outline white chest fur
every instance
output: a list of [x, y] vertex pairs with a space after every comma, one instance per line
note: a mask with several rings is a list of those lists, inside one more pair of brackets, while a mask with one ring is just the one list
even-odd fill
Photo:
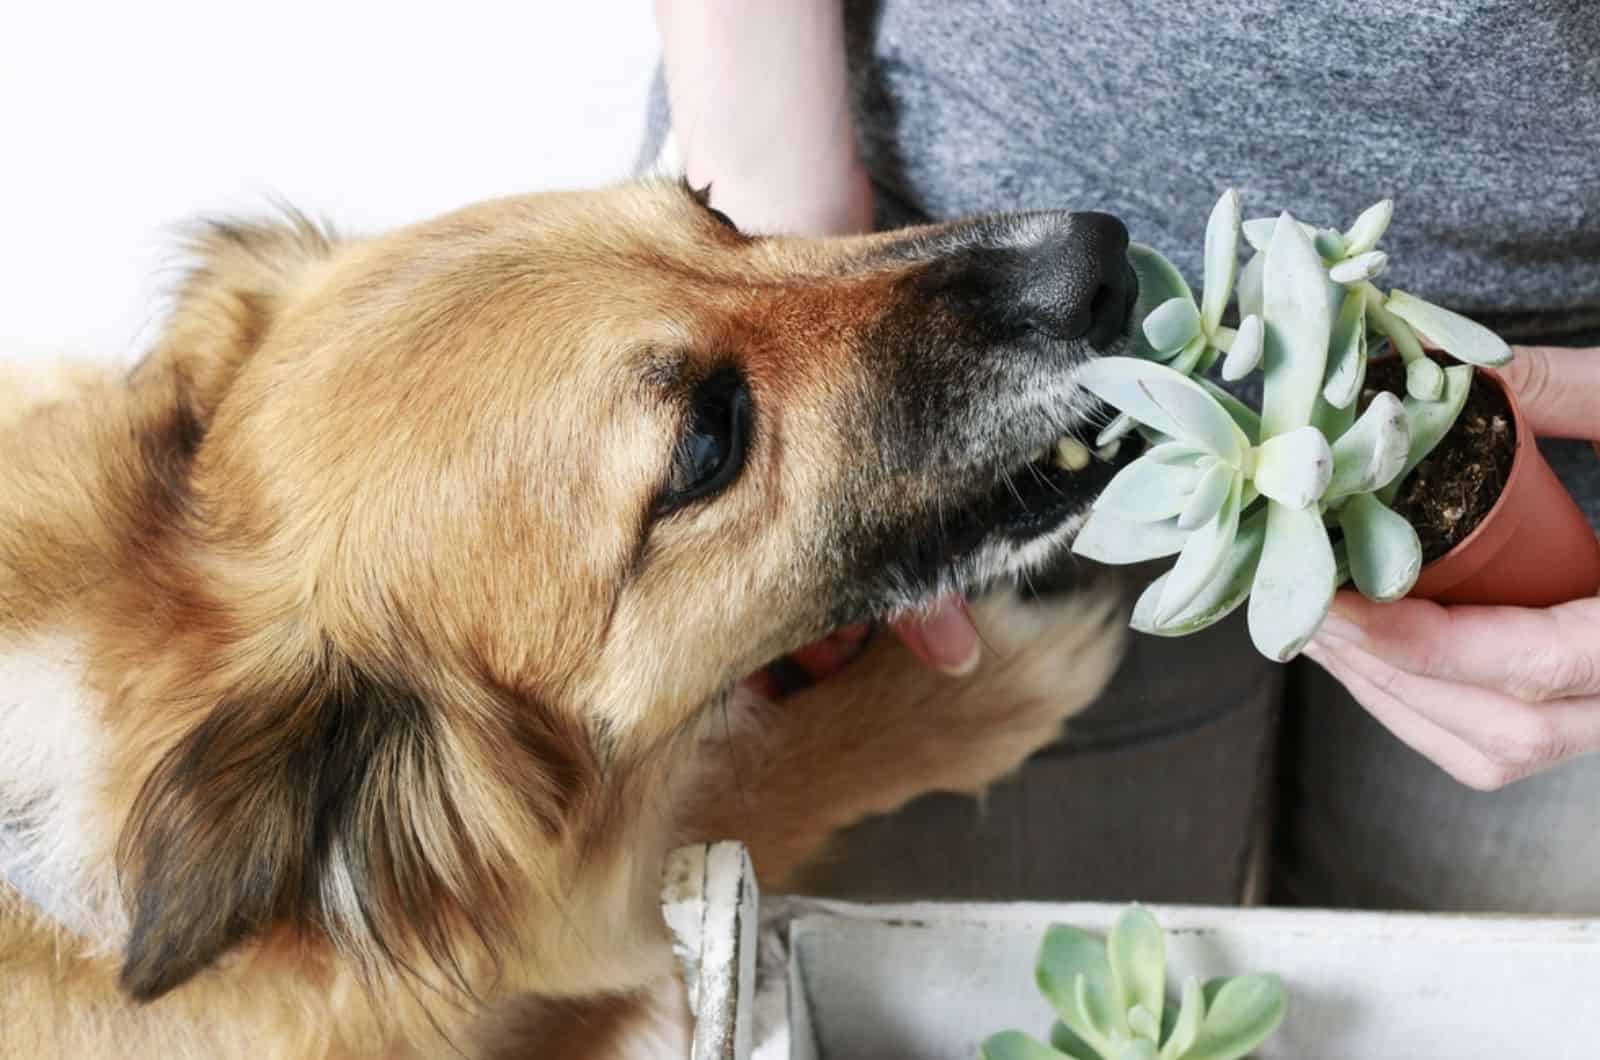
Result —
[[126, 934], [126, 917], [116, 889], [109, 824], [95, 810], [97, 787], [103, 774], [103, 740], [95, 706], [83, 688], [84, 651], [81, 641], [70, 635], [57, 632], [0, 640], [0, 872], [65, 927], [96, 940], [113, 944]]

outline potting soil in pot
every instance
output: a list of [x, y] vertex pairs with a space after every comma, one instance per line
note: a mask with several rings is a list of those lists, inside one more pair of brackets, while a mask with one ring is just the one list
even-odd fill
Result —
[[[1502, 392], [1476, 374], [1464, 408], [1453, 428], [1435, 450], [1409, 475], [1392, 507], [1412, 524], [1420, 538], [1425, 564], [1441, 558], [1476, 528], [1499, 499], [1509, 475], [1516, 444], [1514, 420]], [[1362, 403], [1366, 404], [1379, 389], [1405, 396], [1404, 364], [1397, 358], [1370, 364]]]

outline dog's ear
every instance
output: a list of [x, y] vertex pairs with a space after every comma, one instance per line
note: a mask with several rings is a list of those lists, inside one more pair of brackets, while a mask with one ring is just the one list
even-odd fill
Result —
[[122, 986], [135, 1000], [151, 1001], [187, 981], [237, 943], [280, 928], [299, 935], [321, 930], [368, 968], [431, 966], [449, 973], [467, 966], [459, 947], [503, 929], [503, 863], [476, 846], [465, 816], [474, 811], [454, 788], [438, 716], [412, 693], [348, 671], [290, 683], [269, 693], [219, 702], [163, 759], [145, 783], [121, 837], [120, 861], [130, 892], [132, 923], [121, 974]]
[[281, 219], [266, 221], [204, 221], [193, 226], [182, 246], [190, 267], [176, 293], [170, 318], [151, 360], [173, 370], [202, 423], [206, 424], [243, 363], [260, 347], [284, 305], [301, 289], [314, 266], [332, 256], [337, 242], [330, 230], [287, 208]]

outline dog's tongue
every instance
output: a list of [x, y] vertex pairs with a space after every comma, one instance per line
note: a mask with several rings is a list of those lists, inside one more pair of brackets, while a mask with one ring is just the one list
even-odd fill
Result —
[[975, 668], [982, 654], [978, 635], [965, 602], [961, 597], [952, 595], [941, 599], [927, 615], [910, 616], [896, 621], [895, 630], [910, 650], [928, 665], [951, 676], [964, 676]]
[[[939, 601], [928, 615], [902, 618], [893, 623], [894, 632], [923, 663], [952, 676], [963, 676], [975, 668], [980, 656], [980, 641], [963, 598], [951, 595]], [[740, 683], [768, 700], [778, 700], [811, 685], [825, 681], [862, 651], [869, 629], [865, 624], [843, 629], [745, 677]]]

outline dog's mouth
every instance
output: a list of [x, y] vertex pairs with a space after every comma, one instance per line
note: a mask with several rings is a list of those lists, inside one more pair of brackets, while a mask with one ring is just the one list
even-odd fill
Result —
[[998, 471], [996, 483], [987, 496], [970, 510], [979, 523], [987, 523], [993, 533], [1021, 545], [1051, 534], [1086, 509], [1124, 462], [1124, 444], [1119, 441], [1095, 451], [1073, 436], [1063, 436], [1051, 444], [1032, 451], [1025, 463]]
[[947, 593], [971, 593], [997, 581], [1046, 564], [1065, 549], [1095, 499], [1120, 469], [1136, 457], [1143, 446], [1135, 436], [1096, 450], [1069, 434], [1013, 460], [997, 463], [987, 475], [994, 481], [986, 490], [976, 489], [976, 499], [940, 513], [936, 519], [895, 540], [881, 560], [880, 574], [855, 586], [867, 596], [857, 596], [837, 615], [838, 632], [763, 667], [740, 682], [774, 698], [808, 687], [860, 648], [869, 627], [863, 622], [890, 618], [918, 608]]
[[1065, 548], [1099, 493], [1140, 448], [1137, 439], [1125, 439], [1097, 451], [1070, 434], [1015, 459], [1000, 462], [973, 488], [971, 498], [938, 512], [904, 539], [896, 554], [887, 558], [897, 607], [915, 607], [938, 594], [974, 591], [998, 578], [1013, 575], [1044, 562]]

